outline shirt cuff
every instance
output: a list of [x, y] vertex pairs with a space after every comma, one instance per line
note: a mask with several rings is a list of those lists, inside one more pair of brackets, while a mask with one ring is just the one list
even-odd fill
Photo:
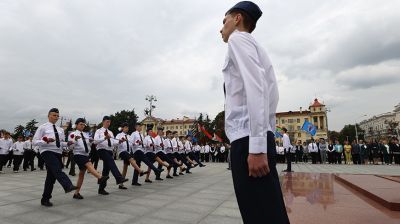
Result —
[[267, 137], [249, 137], [249, 152], [250, 154], [254, 154], [267, 153]]

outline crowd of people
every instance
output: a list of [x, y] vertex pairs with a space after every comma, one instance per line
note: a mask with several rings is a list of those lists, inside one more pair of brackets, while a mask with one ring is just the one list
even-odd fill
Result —
[[369, 140], [365, 142], [362, 140], [356, 141], [355, 139], [351, 144], [348, 140], [341, 143], [337, 140], [330, 140], [326, 141], [323, 137], [317, 140], [311, 139], [308, 144], [297, 140], [290, 148], [290, 150], [285, 150], [283, 146], [279, 146], [277, 142], [277, 158], [278, 162], [283, 163], [289, 158], [292, 162], [299, 163], [297, 162], [306, 163], [310, 162], [313, 164], [365, 164], [372, 164], [376, 165], [380, 164], [393, 165], [393, 164], [400, 165], [400, 149], [399, 140], [395, 137], [388, 140]]
[[[110, 116], [104, 116], [101, 128], [96, 130], [93, 136], [84, 131], [86, 124], [85, 118], [78, 118], [75, 123], [75, 130], [67, 134], [66, 139], [63, 129], [55, 125], [59, 117], [59, 110], [54, 108], [49, 111], [48, 116], [49, 121], [39, 127], [34, 134], [27, 137], [19, 136], [15, 142], [9, 132], [1, 133], [0, 144], [0, 173], [4, 173], [3, 166], [12, 167], [14, 172], [18, 173], [21, 165], [24, 171], [30, 170], [35, 171], [35, 160], [40, 170], [46, 170], [47, 174], [41, 202], [42, 206], [53, 206], [50, 201], [54, 184], [56, 180], [61, 184], [66, 193], [74, 192], [73, 199], [84, 199], [80, 193], [85, 173], [90, 173], [96, 178], [99, 185], [98, 194], [103, 195], [110, 194], [105, 190], [110, 171], [115, 178], [119, 189], [127, 189], [124, 183], [128, 181], [126, 177], [128, 166], [133, 167], [134, 171], [131, 185], [140, 186], [139, 177], [145, 176], [145, 182], [152, 183], [150, 176], [151, 171], [155, 174], [155, 179], [161, 181], [161, 173], [166, 171], [165, 177], [169, 179], [191, 173], [192, 168], [206, 166], [203, 162], [226, 162], [228, 157], [229, 145], [220, 143], [216, 144], [200, 144], [192, 142], [192, 136], [179, 136], [176, 131], [165, 130], [161, 127], [157, 127], [157, 133], [152, 132], [153, 127], [147, 127], [146, 135], [142, 135], [142, 123], [136, 123], [134, 132], [130, 132], [128, 123], [122, 123], [120, 131], [116, 136], [108, 129], [111, 123]], [[76, 176], [75, 169], [76, 165], [79, 169], [78, 179], [75, 186], [68, 177], [63, 171], [64, 168], [70, 167], [69, 175]], [[123, 161], [122, 173], [115, 162], [119, 159]], [[97, 171], [99, 160], [103, 160], [103, 168], [102, 172]], [[147, 164], [147, 170], [141, 169], [141, 163]]]

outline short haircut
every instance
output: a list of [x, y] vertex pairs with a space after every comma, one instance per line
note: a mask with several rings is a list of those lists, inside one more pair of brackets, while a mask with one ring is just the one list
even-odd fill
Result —
[[49, 110], [48, 114], [52, 113], [50, 112], [58, 113], [59, 113], [59, 112], [58, 108], [53, 108]]
[[286, 134], [287, 130], [284, 126], [282, 129]]
[[248, 14], [248, 13], [243, 10], [237, 9], [232, 9], [232, 10], [227, 13], [227, 14], [234, 15], [241, 14], [244, 27], [250, 32], [248, 33], [252, 33], [256, 27], [256, 23]]

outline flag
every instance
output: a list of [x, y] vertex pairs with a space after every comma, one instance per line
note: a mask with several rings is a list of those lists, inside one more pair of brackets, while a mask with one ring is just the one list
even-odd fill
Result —
[[217, 136], [215, 132], [214, 134], [214, 138], [213, 136], [212, 140], [217, 141], [222, 143], [223, 141], [218, 135]]
[[307, 121], [305, 121], [301, 129], [307, 132], [313, 136], [315, 136], [316, 132], [316, 127], [314, 125]]
[[199, 123], [198, 125], [199, 129], [210, 139], [214, 139], [213, 138], [211, 135], [211, 134], [208, 133], [207, 130], [206, 131], [203, 125], [202, 127]]
[[277, 126], [276, 125], [275, 136], [277, 138], [281, 138], [284, 136], [279, 132], [282, 130], [281, 127]]

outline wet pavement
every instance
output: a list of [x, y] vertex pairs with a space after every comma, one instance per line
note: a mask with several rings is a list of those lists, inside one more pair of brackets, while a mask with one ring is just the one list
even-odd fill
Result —
[[[65, 194], [58, 183], [56, 183], [52, 201], [56, 205], [51, 208], [40, 207], [40, 199], [42, 192], [45, 175], [44, 171], [12, 173], [9, 168], [5, 168], [6, 174], [0, 174], [0, 224], [13, 223], [55, 223], [59, 224], [76, 223], [147, 223], [203, 223], [218, 224], [227, 223], [231, 224], [242, 223], [233, 189], [231, 173], [226, 169], [227, 164], [208, 163], [206, 168], [195, 168], [192, 174], [170, 180], [155, 182], [138, 187], [129, 185], [127, 190], [119, 190], [111, 181], [108, 190], [111, 194], [107, 196], [98, 196], [96, 180], [91, 175], [86, 175], [81, 194], [86, 198], [80, 201], [74, 200], [71, 194]], [[293, 169], [297, 172], [289, 174], [280, 173], [282, 188], [291, 224], [311, 224], [315, 223], [332, 224], [359, 224], [373, 223], [382, 224], [400, 223], [400, 212], [390, 211], [377, 203], [358, 193], [335, 179], [334, 173], [359, 174], [376, 174], [390, 176], [396, 176], [400, 171], [400, 166], [361, 166], [294, 164]], [[285, 166], [278, 164], [278, 171], [284, 170]], [[132, 169], [128, 169], [128, 177], [131, 178]], [[71, 177], [72, 182], [76, 182], [76, 177]], [[122, 165], [119, 160], [118, 166]]]

